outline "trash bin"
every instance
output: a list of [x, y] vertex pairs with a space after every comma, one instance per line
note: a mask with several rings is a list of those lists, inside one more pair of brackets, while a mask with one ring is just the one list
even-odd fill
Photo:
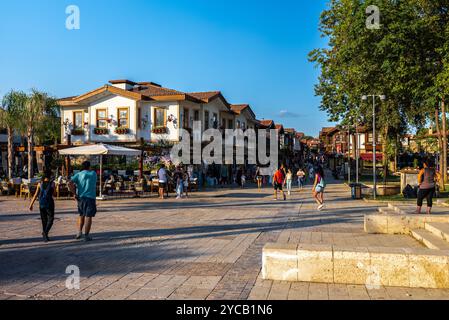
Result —
[[355, 200], [362, 199], [362, 186], [363, 185], [354, 183], [350, 185], [351, 189], [352, 200], [353, 199]]

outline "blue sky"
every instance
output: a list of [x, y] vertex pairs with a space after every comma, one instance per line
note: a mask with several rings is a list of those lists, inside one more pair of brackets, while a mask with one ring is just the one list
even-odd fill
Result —
[[[58, 97], [77, 95], [101, 86], [111, 79], [128, 79], [136, 81], [153, 81], [167, 87], [183, 91], [198, 91], [221, 90], [230, 103], [250, 103], [259, 119], [270, 119], [311, 135], [317, 135], [321, 127], [327, 125], [327, 115], [318, 110], [320, 98], [314, 96], [313, 88], [319, 72], [307, 59], [308, 52], [315, 48], [324, 46], [327, 42], [320, 37], [318, 30], [319, 17], [328, 0], [287, 0], [283, 1], [229, 0], [134, 0], [127, 1], [107, 0], [23, 0], [19, 1], [0, 1], [0, 97], [12, 88], [27, 90], [34, 87], [48, 92]], [[81, 10], [81, 29], [69, 31], [65, 28], [66, 6], [76, 4]]]

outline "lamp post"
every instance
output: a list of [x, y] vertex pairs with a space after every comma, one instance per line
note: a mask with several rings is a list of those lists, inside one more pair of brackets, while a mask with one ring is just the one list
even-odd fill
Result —
[[351, 142], [350, 127], [350, 123], [351, 117], [349, 117], [348, 126], [348, 151], [347, 149], [348, 155], [348, 185], [352, 184], [351, 183], [351, 156], [350, 152], [351, 148]]
[[377, 145], [376, 136], [376, 120], [375, 115], [376, 117], [375, 108], [375, 98], [378, 97], [382, 100], [380, 101], [385, 101], [387, 96], [383, 95], [363, 95], [362, 97], [362, 101], [368, 101], [368, 97], [372, 97], [373, 101], [373, 197], [375, 200], [377, 195], [376, 176], [376, 149]]

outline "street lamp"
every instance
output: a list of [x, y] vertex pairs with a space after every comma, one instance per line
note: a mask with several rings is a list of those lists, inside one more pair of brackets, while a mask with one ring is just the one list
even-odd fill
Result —
[[376, 176], [376, 120], [375, 115], [376, 117], [375, 110], [375, 97], [379, 97], [381, 101], [385, 101], [387, 96], [383, 95], [363, 95], [362, 97], [362, 101], [368, 101], [368, 98], [371, 97], [373, 98], [373, 197], [375, 200], [377, 195]]

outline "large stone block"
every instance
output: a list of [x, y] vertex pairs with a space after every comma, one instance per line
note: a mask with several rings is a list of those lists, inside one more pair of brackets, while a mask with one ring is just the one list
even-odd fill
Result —
[[365, 232], [372, 234], [386, 234], [388, 231], [388, 219], [386, 215], [382, 214], [376, 214], [374, 215], [366, 215], [364, 221], [364, 228]]
[[429, 252], [429, 250], [423, 249], [410, 250], [409, 258], [410, 270], [410, 287], [433, 288], [449, 288], [449, 252], [442, 250]]
[[409, 234], [410, 230], [408, 226], [409, 222], [406, 215], [388, 215], [387, 217], [388, 223], [388, 234]]
[[283, 281], [298, 281], [298, 269], [297, 248], [297, 244], [267, 244], [263, 250], [263, 262], [262, 273], [263, 279]]
[[381, 286], [392, 286], [409, 287], [410, 282], [409, 261], [407, 252], [400, 248], [369, 247], [371, 265], [370, 266], [370, 275], [367, 284], [372, 287]]
[[298, 263], [298, 281], [311, 282], [333, 283], [333, 254], [331, 245], [318, 245], [300, 244], [297, 249]]
[[365, 285], [370, 275], [370, 255], [368, 248], [358, 247], [350, 247], [334, 246], [334, 283], [349, 284], [360, 284]]

